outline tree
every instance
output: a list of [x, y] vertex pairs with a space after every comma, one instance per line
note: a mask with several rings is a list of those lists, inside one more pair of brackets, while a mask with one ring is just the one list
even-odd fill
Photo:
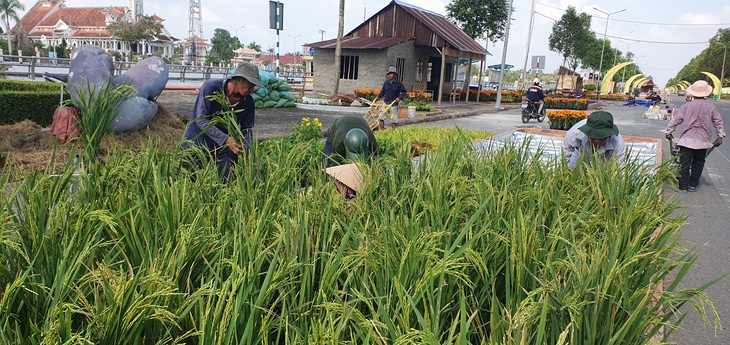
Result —
[[269, 55], [274, 55], [275, 53], [276, 52], [274, 47], [269, 47], [268, 49], [267, 47], [266, 53]]
[[253, 41], [247, 45], [247, 48], [250, 49], [254, 50], [258, 52], [262, 51], [261, 50], [261, 46], [254, 41]]
[[0, 0], [0, 18], [7, 29], [7, 41], [9, 53], [7, 54], [12, 54], [12, 36], [10, 24], [11, 19], [18, 23], [21, 21], [18, 15], [18, 12], [25, 10], [25, 6], [17, 0]]
[[129, 44], [131, 50], [132, 45], [141, 41], [145, 41], [150, 39], [162, 32], [162, 24], [156, 20], [151, 16], [140, 16], [139, 20], [135, 22], [132, 22], [122, 18], [108, 25], [107, 28], [111, 36], [115, 37], [120, 40]]
[[[474, 39], [486, 39], [485, 47], [489, 45], [489, 41], [495, 41], [504, 37], [509, 7], [507, 1], [503, 0], [454, 0], [446, 6], [448, 18], [458, 26], [468, 35]], [[468, 68], [467, 74], [471, 75], [471, 64]], [[468, 83], [467, 79], [464, 83]]]
[[214, 29], [214, 34], [211, 40], [211, 46], [212, 44], [211, 53], [212, 57], [217, 59], [217, 62], [223, 62], [230, 61], [235, 56], [234, 49], [238, 48], [239, 43], [237, 38], [231, 36], [229, 31], [220, 28]]
[[335, 52], [335, 64], [334, 68], [335, 78], [335, 82], [333, 91], [333, 95], [337, 95], [339, 91], [339, 86], [341, 63], [341, 50], [343, 37], [344, 25], [344, 16], [345, 0], [340, 0], [339, 7], [339, 19], [337, 40]]
[[474, 39], [485, 39], [493, 41], [503, 38], [506, 26], [508, 13], [508, 5], [507, 1], [501, 0], [452, 0], [446, 7], [448, 17], [468, 35]]
[[565, 66], [570, 59], [570, 65], [574, 72], [578, 65], [578, 61], [582, 53], [587, 51], [587, 45], [595, 40], [595, 36], [590, 30], [591, 16], [584, 13], [578, 14], [574, 6], [568, 6], [566, 11], [561, 18], [561, 19], [553, 24], [552, 32], [549, 37], [549, 50], [562, 53], [564, 59], [561, 66]]

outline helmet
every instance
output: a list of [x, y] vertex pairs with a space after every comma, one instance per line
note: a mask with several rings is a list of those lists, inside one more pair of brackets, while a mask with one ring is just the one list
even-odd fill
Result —
[[353, 128], [348, 131], [345, 137], [344, 144], [346, 151], [346, 158], [352, 160], [360, 160], [364, 158], [369, 146], [369, 140], [367, 135], [362, 129], [358, 128]]
[[533, 84], [538, 85], [540, 85], [540, 79], [538, 78], [534, 78], [533, 80]]

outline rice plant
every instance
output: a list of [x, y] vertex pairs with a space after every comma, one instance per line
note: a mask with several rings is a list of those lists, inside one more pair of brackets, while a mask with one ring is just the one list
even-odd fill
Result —
[[80, 139], [84, 146], [82, 158], [91, 163], [97, 160], [102, 141], [109, 127], [124, 109], [124, 103], [136, 95], [136, 89], [129, 85], [113, 85], [111, 79], [101, 85], [94, 84], [86, 78], [82, 78], [82, 83], [70, 85], [79, 97], [67, 100], [67, 104], [77, 107], [80, 112], [79, 125], [81, 130]]
[[168, 344], [599, 344], [644, 344], [655, 335], [664, 339], [681, 323], [684, 303], [690, 303], [713, 322], [719, 321], [712, 305], [703, 292], [714, 280], [694, 290], [681, 290], [678, 286], [696, 258], [695, 250], [682, 248], [678, 231], [685, 219], [671, 216], [677, 205], [660, 198], [663, 182], [672, 176], [664, 166], [655, 175], [636, 167], [592, 162], [583, 169], [567, 170], [561, 162], [533, 160], [522, 146], [511, 146], [485, 155], [476, 153], [466, 137], [455, 135], [439, 144], [439, 150], [413, 165], [408, 146], [360, 167], [366, 180], [365, 190], [347, 205], [319, 167], [318, 156], [301, 154], [319, 142], [253, 142], [248, 159], [240, 161], [230, 182], [223, 185], [213, 163], [205, 163], [193, 178], [179, 165], [186, 152], [166, 152], [152, 148], [140, 154], [111, 149], [105, 164], [92, 165], [72, 192], [72, 164], [59, 177], [36, 173], [13, 177], [20, 182], [0, 198], [0, 337], [3, 343]]

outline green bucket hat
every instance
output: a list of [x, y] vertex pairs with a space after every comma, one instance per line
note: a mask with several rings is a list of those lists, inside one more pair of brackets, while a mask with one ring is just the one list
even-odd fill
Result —
[[353, 128], [348, 131], [345, 137], [344, 144], [346, 151], [346, 158], [355, 161], [364, 159], [368, 150], [369, 144], [368, 136], [362, 129], [358, 128]]
[[598, 111], [591, 113], [585, 125], [579, 127], [579, 130], [586, 134], [589, 138], [596, 139], [602, 139], [619, 134], [619, 129], [614, 125], [612, 113], [604, 111]]

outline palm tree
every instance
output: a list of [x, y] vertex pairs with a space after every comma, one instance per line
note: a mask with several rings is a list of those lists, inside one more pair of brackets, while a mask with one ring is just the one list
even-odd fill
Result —
[[12, 39], [11, 34], [10, 19], [12, 19], [17, 23], [21, 20], [18, 16], [18, 12], [25, 10], [24, 5], [17, 0], [0, 0], [0, 19], [5, 25], [7, 29], [8, 43], [9, 54], [12, 54]]

